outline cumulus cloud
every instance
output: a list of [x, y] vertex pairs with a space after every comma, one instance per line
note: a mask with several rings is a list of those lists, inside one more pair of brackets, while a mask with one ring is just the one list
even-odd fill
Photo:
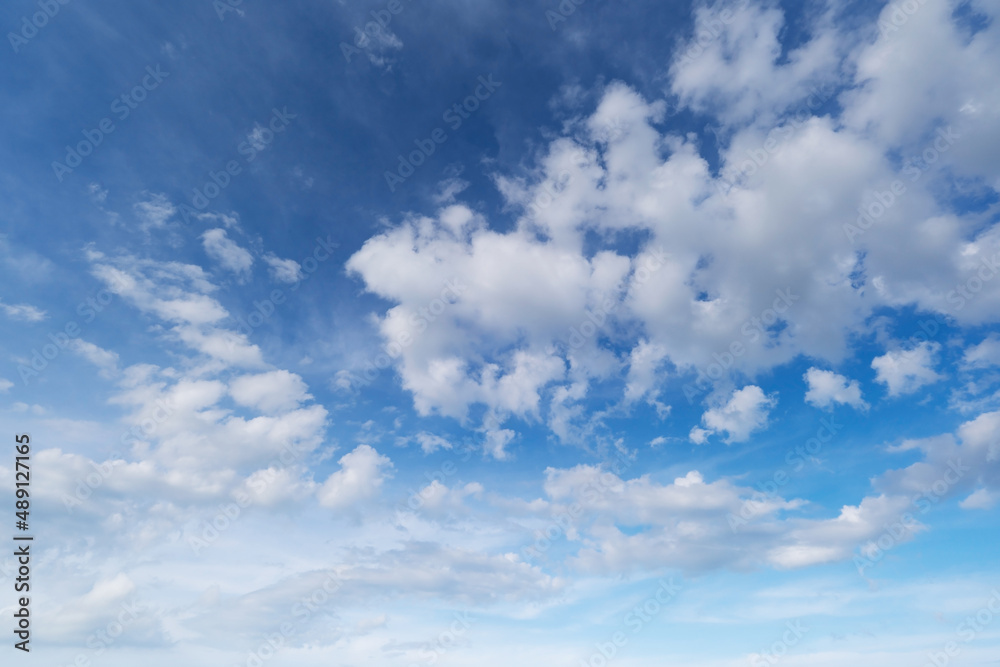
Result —
[[1000, 337], [996, 334], [991, 334], [981, 342], [966, 349], [963, 358], [963, 363], [966, 368], [972, 368], [979, 369], [1000, 366]]
[[827, 408], [834, 404], [846, 404], [860, 410], [866, 410], [869, 406], [863, 399], [858, 380], [849, 380], [843, 376], [831, 371], [823, 370], [814, 367], [809, 369], [803, 377], [808, 385], [808, 390], [805, 396], [805, 401], [819, 408]]
[[940, 348], [940, 344], [924, 342], [910, 349], [889, 351], [884, 355], [877, 357], [872, 361], [871, 366], [876, 372], [876, 380], [886, 385], [890, 397], [912, 393], [929, 384], [935, 383], [945, 377], [932, 370], [936, 363], [936, 354]]
[[317, 496], [321, 506], [333, 509], [344, 509], [355, 505], [360, 502], [376, 497], [392, 466], [392, 462], [369, 445], [360, 445], [356, 449], [342, 457], [339, 462], [342, 468], [332, 473], [317, 491]]
[[452, 449], [453, 445], [446, 439], [438, 435], [426, 432], [420, 432], [415, 437], [421, 448], [425, 454], [430, 454], [440, 449]]
[[286, 370], [277, 370], [259, 374], [238, 376], [230, 383], [229, 392], [238, 404], [254, 408], [268, 414], [287, 411], [295, 408], [312, 397], [308, 392], [306, 384], [301, 377]]
[[749, 385], [732, 393], [727, 402], [707, 410], [702, 417], [703, 428], [695, 427], [690, 434], [690, 439], [697, 444], [703, 444], [711, 434], [724, 432], [726, 436], [725, 441], [729, 443], [747, 441], [753, 432], [766, 427], [770, 410], [777, 404], [777, 394], [765, 395], [762, 389], [755, 385]]
[[248, 279], [253, 263], [253, 258], [251, 254], [229, 238], [225, 229], [217, 228], [208, 230], [202, 234], [203, 245], [207, 254], [224, 268], [236, 274], [243, 280]]
[[288, 259], [283, 259], [272, 253], [266, 253], [263, 258], [269, 268], [270, 274], [274, 280], [282, 283], [293, 284], [302, 280], [303, 274], [300, 264], [294, 260]]

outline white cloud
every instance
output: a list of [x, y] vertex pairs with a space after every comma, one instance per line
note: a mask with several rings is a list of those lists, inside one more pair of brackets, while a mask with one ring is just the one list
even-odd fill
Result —
[[5, 393], [11, 389], [15, 384], [9, 380], [5, 378], [0, 378], [0, 393]]
[[177, 209], [164, 194], [151, 194], [149, 198], [134, 205], [134, 212], [139, 221], [140, 229], [145, 232], [166, 227], [166, 223], [176, 214]]
[[0, 308], [9, 319], [27, 322], [38, 322], [47, 318], [47, 314], [45, 311], [28, 304], [21, 304], [11, 305], [0, 302]]
[[321, 506], [333, 509], [344, 509], [377, 496], [384, 481], [389, 474], [388, 470], [392, 468], [392, 462], [368, 445], [360, 445], [353, 451], [343, 456], [340, 460], [341, 469], [332, 473], [316, 494]]
[[876, 381], [887, 385], [889, 396], [896, 396], [912, 393], [924, 386], [937, 382], [945, 377], [932, 370], [936, 360], [936, 354], [941, 347], [938, 343], [923, 342], [908, 350], [894, 350], [872, 360], [871, 366], [876, 372]]
[[110, 377], [117, 373], [119, 356], [118, 354], [104, 349], [92, 343], [79, 339], [74, 339], [72, 343], [71, 349], [77, 354], [91, 363], [101, 369], [101, 375], [105, 377]]
[[278, 370], [254, 375], [244, 375], [236, 377], [230, 384], [229, 391], [235, 401], [240, 405], [254, 408], [266, 414], [280, 413], [295, 409], [302, 403], [312, 398], [305, 383], [300, 376], [285, 370]]
[[726, 443], [746, 441], [753, 432], [766, 427], [770, 409], [777, 405], [777, 394], [765, 395], [762, 389], [755, 385], [750, 385], [734, 391], [726, 403], [709, 409], [703, 414], [702, 419], [705, 429], [695, 428], [690, 435], [691, 440], [697, 444], [701, 444], [713, 433], [726, 432]]
[[420, 445], [422, 450], [426, 454], [430, 454], [439, 449], [452, 449], [453, 445], [447, 440], [440, 436], [426, 432], [421, 432], [414, 436]]
[[273, 279], [279, 282], [289, 284], [293, 284], [302, 280], [303, 274], [301, 267], [298, 262], [290, 259], [282, 259], [272, 253], [268, 253], [263, 256], [264, 261], [269, 267], [270, 273]]
[[976, 345], [971, 346], [965, 350], [963, 361], [964, 365], [968, 368], [986, 368], [996, 366], [1000, 366], [1000, 335], [992, 334]]
[[819, 408], [826, 408], [834, 404], [846, 404], [860, 410], [868, 409], [868, 404], [863, 400], [859, 382], [855, 380], [848, 381], [846, 377], [833, 372], [812, 367], [808, 369], [804, 377], [808, 384], [808, 390], [805, 396], [805, 401]]
[[253, 263], [253, 258], [251, 254], [229, 238], [225, 229], [216, 228], [205, 231], [202, 236], [204, 248], [207, 254], [224, 268], [236, 274], [243, 280], [248, 279]]

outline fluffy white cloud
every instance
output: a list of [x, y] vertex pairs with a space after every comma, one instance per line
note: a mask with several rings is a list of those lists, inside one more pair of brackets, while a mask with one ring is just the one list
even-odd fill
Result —
[[753, 432], [766, 427], [770, 409], [777, 405], [777, 394], [765, 395], [762, 389], [755, 385], [749, 385], [732, 393], [727, 402], [707, 410], [702, 417], [703, 429], [697, 427], [691, 431], [690, 439], [697, 444], [703, 444], [710, 434], [726, 432], [726, 443], [746, 441]]
[[176, 214], [177, 209], [164, 194], [152, 194], [146, 199], [135, 204], [133, 210], [139, 222], [140, 229], [147, 233], [151, 230], [164, 228], [169, 220]]
[[845, 377], [831, 371], [823, 370], [814, 367], [809, 369], [803, 377], [809, 386], [805, 398], [806, 402], [821, 408], [826, 408], [834, 404], [847, 404], [857, 409], [864, 410], [868, 409], [868, 405], [863, 399], [859, 383], [856, 379], [850, 381]]
[[1000, 366], [1000, 337], [996, 334], [992, 334], [979, 343], [966, 349], [963, 358], [964, 365], [968, 368], [986, 368], [996, 366]]
[[277, 370], [259, 374], [238, 376], [230, 383], [229, 392], [238, 404], [254, 408], [268, 414], [291, 410], [313, 397], [308, 393], [306, 384], [301, 377], [286, 370]]
[[224, 268], [236, 274], [242, 279], [248, 278], [253, 264], [253, 258], [251, 254], [228, 237], [226, 230], [221, 228], [216, 228], [205, 231], [202, 236], [203, 245], [207, 254]]
[[923, 342], [910, 349], [890, 351], [872, 361], [871, 366], [876, 372], [876, 381], [887, 385], [889, 396], [896, 396], [912, 393], [924, 386], [937, 382], [944, 377], [933, 370], [940, 345], [936, 343]]
[[266, 253], [263, 258], [265, 262], [269, 267], [270, 273], [273, 279], [281, 283], [293, 284], [303, 279], [303, 273], [301, 267], [298, 262], [290, 259], [282, 259], [272, 253]]
[[360, 445], [353, 451], [343, 456], [340, 460], [341, 469], [332, 473], [317, 492], [319, 503], [324, 507], [335, 509], [343, 509], [353, 506], [362, 501], [371, 499], [377, 496], [383, 483], [392, 467], [391, 461], [368, 445]]
[[420, 445], [422, 450], [426, 454], [430, 454], [439, 449], [452, 449], [453, 445], [447, 440], [440, 436], [426, 432], [420, 432], [414, 437]]
[[0, 378], [0, 392], [6, 393], [8, 391], [14, 386], [14, 383], [9, 380], [5, 378]]

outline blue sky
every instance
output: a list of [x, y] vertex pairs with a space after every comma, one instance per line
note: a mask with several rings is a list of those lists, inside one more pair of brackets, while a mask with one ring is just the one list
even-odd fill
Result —
[[[160, 7], [109, 1], [19, 0], [4, 7], [0, 164], [0, 420], [6, 433], [32, 434], [35, 628], [30, 661], [48, 665], [507, 665], [863, 666], [990, 663], [1000, 642], [997, 502], [1000, 498], [1000, 275], [998, 9], [984, 0], [650, 3], [284, 2], [184, 0]], [[14, 612], [12, 557], [0, 558], [0, 615]], [[12, 459], [0, 461], [1, 484], [13, 491]]]

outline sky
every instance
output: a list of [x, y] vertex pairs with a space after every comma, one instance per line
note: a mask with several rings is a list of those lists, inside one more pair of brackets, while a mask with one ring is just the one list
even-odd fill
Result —
[[[100, 0], [13, 0], [0, 8], [0, 132], [0, 431], [9, 443], [0, 461], [7, 527], [0, 563], [3, 663], [55, 666], [589, 666], [794, 667], [995, 664], [1000, 641], [1000, 164], [1000, 6], [987, 0], [718, 0], [496, 2], [184, 0], [161, 4]], [[30, 653], [15, 648], [18, 567], [13, 536], [31, 534]], [[30, 436], [29, 530], [15, 528], [15, 436]]]

